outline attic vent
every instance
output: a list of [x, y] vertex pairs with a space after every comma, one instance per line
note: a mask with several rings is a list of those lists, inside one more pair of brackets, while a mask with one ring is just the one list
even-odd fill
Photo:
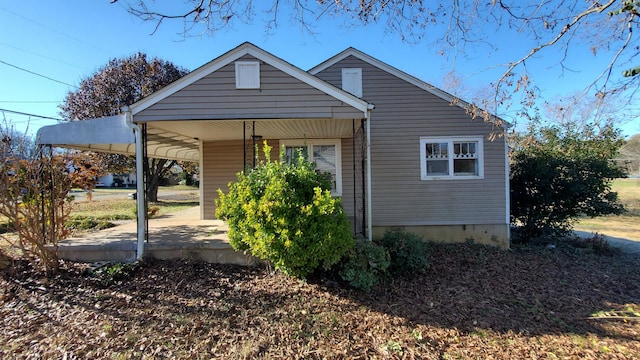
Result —
[[235, 67], [236, 89], [260, 89], [260, 69], [259, 62], [255, 61], [239, 61], [235, 63]]
[[342, 68], [342, 89], [358, 97], [362, 97], [362, 68]]

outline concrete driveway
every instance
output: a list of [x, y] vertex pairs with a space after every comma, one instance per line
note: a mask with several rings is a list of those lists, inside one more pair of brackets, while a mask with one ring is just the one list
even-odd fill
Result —
[[[620, 249], [624, 253], [640, 255], [640, 241], [629, 239], [608, 236], [604, 234], [600, 234], [609, 242], [609, 244]], [[582, 238], [586, 238], [593, 237], [595, 233], [584, 231], [574, 231], [575, 234]]]

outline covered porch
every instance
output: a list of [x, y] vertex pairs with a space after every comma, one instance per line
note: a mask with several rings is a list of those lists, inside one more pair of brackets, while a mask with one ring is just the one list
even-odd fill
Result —
[[[37, 141], [42, 145], [134, 155], [138, 166], [137, 194], [146, 194], [145, 172], [142, 164], [147, 156], [197, 162], [200, 167], [199, 205], [184, 212], [148, 219], [146, 211], [138, 211], [138, 221], [63, 241], [59, 247], [59, 256], [64, 259], [78, 261], [130, 261], [147, 256], [162, 259], [186, 258], [216, 263], [253, 264], [255, 259], [233, 250], [228, 242], [226, 223], [215, 218], [214, 200], [218, 188], [224, 188], [229, 181], [233, 181], [237, 172], [255, 166], [255, 148], [265, 141], [273, 147], [272, 159], [279, 157], [279, 146], [294, 139], [310, 142], [335, 139], [341, 144], [342, 167], [355, 169], [348, 175], [344, 172], [341, 181], [350, 184], [339, 196], [347, 194], [353, 199], [348, 205], [354, 227], [354, 236], [362, 236], [364, 223], [362, 209], [357, 208], [358, 201], [363, 204], [363, 195], [356, 201], [356, 176], [355, 164], [361, 161], [362, 154], [356, 155], [355, 149], [362, 146], [362, 138], [356, 146], [356, 137], [362, 137], [363, 121], [354, 119], [314, 119], [196, 120], [140, 122], [132, 127], [130, 110], [123, 115], [61, 124], [41, 129]], [[137, 196], [138, 210], [147, 208], [145, 196]], [[219, 165], [209, 165], [216, 162], [224, 164], [222, 171]], [[357, 182], [362, 182], [365, 177], [360, 177]]]

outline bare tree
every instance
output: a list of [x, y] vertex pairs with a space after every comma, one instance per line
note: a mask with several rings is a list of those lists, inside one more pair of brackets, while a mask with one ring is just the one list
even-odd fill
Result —
[[268, 32], [274, 30], [283, 16], [298, 22], [303, 30], [313, 32], [320, 19], [331, 17], [343, 19], [348, 25], [357, 26], [377, 23], [396, 33], [405, 42], [432, 42], [439, 53], [454, 58], [465, 55], [469, 49], [487, 48], [488, 53], [496, 49], [494, 34], [514, 34], [531, 45], [529, 50], [494, 66], [502, 70], [492, 84], [493, 98], [477, 105], [495, 112], [499, 109], [518, 102], [525, 108], [534, 104], [539, 93], [534, 81], [535, 77], [528, 70], [527, 65], [536, 61], [539, 56], [562, 54], [557, 65], [568, 71], [572, 48], [589, 49], [594, 55], [601, 53], [609, 57], [606, 64], [583, 91], [602, 98], [613, 94], [632, 102], [638, 87], [640, 68], [636, 62], [640, 44], [633, 34], [638, 25], [639, 3], [632, 0], [450, 0], [299, 0], [260, 2], [249, 0], [185, 0], [179, 10], [163, 8], [158, 2], [141, 0], [128, 8], [131, 13], [145, 20], [155, 22], [156, 29], [165, 22], [178, 19], [184, 23], [184, 36], [210, 34], [239, 23], [250, 23], [259, 12]]
[[5, 117], [3, 119], [4, 124], [0, 123], [0, 161], [4, 161], [8, 157], [13, 156], [22, 159], [33, 158], [36, 148], [33, 139], [26, 134], [19, 131], [14, 127], [10, 120]]

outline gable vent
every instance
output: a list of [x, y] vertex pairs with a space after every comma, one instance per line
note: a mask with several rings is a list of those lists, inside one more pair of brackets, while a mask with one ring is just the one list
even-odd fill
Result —
[[236, 89], [260, 89], [260, 66], [259, 62], [255, 61], [239, 61], [235, 63], [235, 67]]
[[362, 68], [342, 68], [342, 89], [358, 97], [362, 97]]

